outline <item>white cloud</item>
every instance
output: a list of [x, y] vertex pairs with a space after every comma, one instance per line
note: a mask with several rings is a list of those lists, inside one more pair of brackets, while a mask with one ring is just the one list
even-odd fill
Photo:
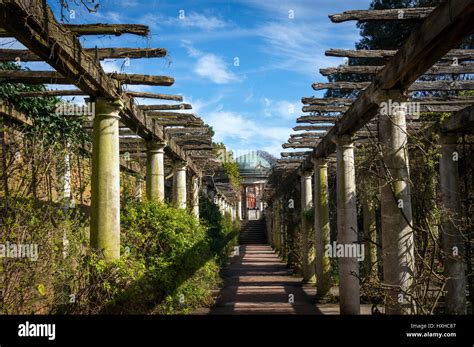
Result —
[[122, 71], [122, 63], [124, 63], [120, 60], [110, 60], [106, 59], [106, 60], [101, 61], [101, 65], [105, 72], [107, 73], [118, 72]]
[[166, 16], [159, 14], [149, 13], [144, 15], [140, 20], [141, 23], [146, 23], [151, 27], [156, 28], [159, 26], [164, 26], [177, 27], [196, 30], [197, 29], [206, 32], [213, 31], [217, 29], [222, 29], [230, 26], [231, 24], [211, 14], [205, 13], [203, 14], [195, 12], [187, 12], [185, 11], [182, 16], [179, 12], [174, 16]]
[[182, 46], [188, 51], [188, 55], [192, 58], [198, 58], [193, 68], [194, 73], [217, 84], [226, 84], [232, 82], [236, 82], [242, 80], [236, 74], [229, 70], [229, 66], [222, 57], [216, 55], [211, 53], [205, 53], [194, 48], [191, 42], [182, 39]]
[[296, 118], [297, 112], [301, 109], [301, 105], [299, 101], [294, 102], [283, 100], [275, 101], [265, 97], [262, 99], [263, 109], [263, 113], [265, 117], [288, 119], [292, 120]]
[[201, 14], [194, 12], [192, 12], [189, 14], [184, 13], [184, 18], [178, 18], [178, 24], [187, 27], [196, 28], [209, 31], [225, 27], [227, 24], [226, 22], [214, 16]]
[[262, 132], [262, 125], [258, 124], [254, 121], [246, 118], [236, 112], [220, 110], [207, 113], [205, 117], [206, 122], [212, 126], [215, 132], [215, 140], [219, 142], [231, 142], [239, 144], [239, 147], [253, 147], [259, 149], [263, 146], [268, 146], [275, 147], [276, 144], [280, 144], [286, 142], [291, 129], [284, 127], [272, 127], [266, 126]]
[[199, 58], [195, 66], [194, 71], [197, 75], [208, 79], [217, 84], [226, 84], [232, 82], [240, 80], [233, 72], [229, 71], [227, 65], [224, 60], [220, 57], [213, 54], [206, 54]]

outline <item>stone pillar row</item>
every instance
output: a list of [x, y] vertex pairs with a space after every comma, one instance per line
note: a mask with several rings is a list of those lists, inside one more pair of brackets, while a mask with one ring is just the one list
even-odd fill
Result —
[[[91, 212], [90, 241], [93, 248], [103, 253], [106, 260], [112, 260], [120, 258], [120, 182], [119, 127], [120, 113], [123, 107], [119, 99], [96, 98], [96, 112], [93, 123], [93, 141], [91, 191]], [[164, 153], [165, 143], [150, 140], [147, 144], [146, 179], [146, 196], [148, 200], [157, 201], [164, 201], [165, 195]], [[178, 160], [173, 163], [173, 194], [172, 201], [175, 206], [183, 209], [187, 208], [186, 162]], [[191, 179], [190, 206], [193, 214], [199, 218], [199, 192], [200, 178], [194, 175]]]
[[[301, 211], [314, 207], [314, 225], [311, 229], [302, 215], [301, 222], [303, 284], [310, 285], [316, 281], [318, 298], [323, 298], [330, 290], [330, 257], [337, 257], [339, 270], [339, 293], [341, 314], [360, 314], [359, 252], [360, 248], [366, 246], [358, 238], [358, 232], [355, 160], [353, 138], [349, 135], [341, 135], [336, 140], [337, 232], [336, 245], [330, 243], [330, 233], [328, 199], [328, 160], [324, 158], [313, 159], [314, 177], [314, 194], [311, 194], [311, 172], [301, 172]], [[404, 314], [417, 313], [411, 295], [413, 279], [415, 272], [413, 221], [409, 180], [409, 165], [406, 124], [406, 108], [393, 108], [389, 114], [379, 114], [380, 168], [381, 224], [383, 277], [382, 281], [389, 286], [385, 308], [387, 314]], [[466, 285], [464, 245], [466, 240], [461, 227], [460, 194], [457, 150], [459, 134], [441, 134], [440, 180], [442, 217], [442, 245], [446, 283], [446, 314], [466, 314]], [[280, 196], [272, 202], [270, 241], [277, 252], [282, 255], [282, 216], [285, 203]], [[375, 207], [363, 196], [364, 220], [364, 229], [373, 242], [377, 241], [373, 232], [375, 220], [372, 215]], [[402, 103], [407, 100], [400, 91], [389, 91], [381, 96], [380, 103]], [[377, 260], [377, 251], [372, 243], [363, 251], [371, 266]], [[334, 250], [326, 252], [335, 246], [345, 250], [344, 254], [338, 256]], [[373, 266], [372, 270], [377, 277], [377, 267]], [[348, 254], [347, 250], [352, 249], [357, 254]]]

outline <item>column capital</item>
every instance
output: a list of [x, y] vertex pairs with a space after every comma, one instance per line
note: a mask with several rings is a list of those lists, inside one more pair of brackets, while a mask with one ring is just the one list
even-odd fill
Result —
[[173, 165], [174, 169], [179, 170], [186, 170], [187, 166], [187, 162], [183, 160], [178, 159], [173, 161]]
[[302, 171], [301, 170], [300, 176], [303, 178], [310, 178], [313, 174], [314, 171], [312, 170], [307, 170], [309, 169]]
[[335, 142], [337, 146], [339, 146], [349, 148], [353, 148], [354, 146], [354, 139], [353, 135], [340, 135], [336, 137]]
[[163, 152], [167, 144], [163, 141], [162, 141], [151, 140], [146, 142], [146, 147], [148, 152]]
[[381, 90], [376, 97], [376, 102], [380, 104], [380, 103], [385, 102], [389, 100], [391, 100], [394, 102], [403, 102], [407, 100], [408, 98], [408, 92], [403, 90], [395, 89], [392, 89], [388, 90]]
[[327, 167], [329, 162], [329, 158], [312, 158], [311, 160], [314, 166], [317, 167]]
[[101, 97], [95, 98], [95, 116], [108, 117], [120, 119], [120, 113], [124, 106], [122, 100], [118, 98], [114, 99]]

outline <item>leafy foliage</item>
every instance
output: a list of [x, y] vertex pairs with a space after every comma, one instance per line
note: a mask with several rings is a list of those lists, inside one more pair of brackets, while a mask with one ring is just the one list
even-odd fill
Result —
[[[47, 88], [43, 85], [26, 85], [18, 83], [13, 84], [9, 83], [0, 84], [0, 98], [13, 104], [19, 111], [24, 113], [34, 121], [34, 126], [30, 128], [26, 129], [26, 135], [40, 136], [50, 144], [60, 143], [64, 144], [67, 143], [71, 144], [82, 143], [89, 140], [89, 136], [82, 126], [84, 120], [80, 117], [72, 116], [66, 116], [55, 113], [56, 108], [59, 104], [60, 100], [55, 97], [49, 97], [27, 98], [22, 97], [17, 93], [24, 92], [43, 91]], [[20, 70], [19, 65], [12, 63], [0, 63], [0, 70]]]

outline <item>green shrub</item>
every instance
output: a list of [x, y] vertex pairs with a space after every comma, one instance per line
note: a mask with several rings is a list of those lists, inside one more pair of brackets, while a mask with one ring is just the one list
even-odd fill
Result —
[[[216, 286], [219, 282], [218, 272], [219, 268], [214, 260], [215, 256], [211, 248], [211, 241], [204, 226], [185, 210], [177, 209], [169, 205], [147, 201], [139, 203], [132, 203], [125, 207], [122, 213], [122, 236], [123, 252], [145, 266], [145, 271], [137, 287], [131, 287], [131, 291], [142, 290], [140, 294], [135, 296], [142, 303], [139, 311], [151, 309], [155, 313], [183, 313], [211, 301], [210, 289]], [[129, 297], [124, 298], [118, 297], [121, 307], [127, 302], [129, 306], [134, 304], [133, 299]]]
[[202, 221], [206, 226], [208, 230], [208, 234], [211, 241], [211, 248], [216, 256], [216, 260], [221, 267], [227, 263], [229, 254], [238, 243], [238, 236], [240, 228], [239, 222], [232, 222], [231, 216], [228, 214], [222, 215], [219, 211], [218, 206], [206, 198], [200, 198], [200, 217]]

